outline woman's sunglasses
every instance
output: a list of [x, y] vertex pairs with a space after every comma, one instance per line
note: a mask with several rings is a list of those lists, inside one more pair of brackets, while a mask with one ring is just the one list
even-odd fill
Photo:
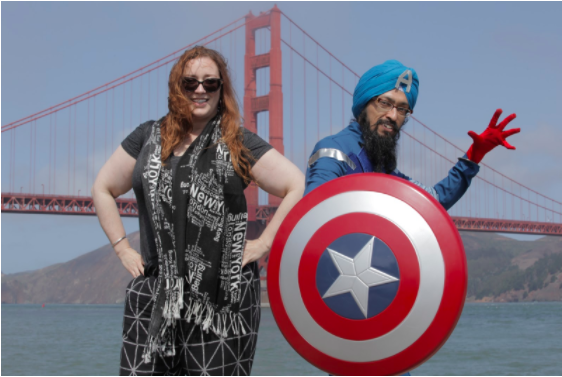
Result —
[[194, 92], [198, 88], [200, 84], [203, 85], [204, 90], [208, 93], [211, 93], [219, 90], [223, 82], [221, 78], [208, 78], [202, 81], [198, 81], [197, 79], [189, 77], [185, 77], [183, 80], [183, 87], [185, 91], [190, 92]]

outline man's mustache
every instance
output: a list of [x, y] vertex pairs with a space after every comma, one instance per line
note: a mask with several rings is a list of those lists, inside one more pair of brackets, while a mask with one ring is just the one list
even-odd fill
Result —
[[395, 134], [399, 132], [399, 129], [395, 121], [391, 120], [392, 119], [381, 118], [376, 122], [374, 126], [375, 126], [374, 130], [376, 131], [379, 126], [391, 126]]

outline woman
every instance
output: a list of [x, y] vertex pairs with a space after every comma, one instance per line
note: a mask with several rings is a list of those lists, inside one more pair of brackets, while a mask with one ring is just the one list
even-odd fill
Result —
[[[300, 170], [258, 136], [240, 127], [240, 114], [225, 62], [220, 54], [204, 47], [195, 47], [182, 55], [171, 70], [169, 82], [169, 112], [163, 119], [144, 123], [128, 136], [100, 171], [92, 189], [92, 193], [100, 223], [122, 263], [134, 278], [127, 288], [120, 373], [142, 375], [182, 374], [249, 375], [255, 352], [259, 322], [259, 278], [256, 261], [268, 253], [277, 229], [287, 213], [301, 199], [304, 189], [304, 177]], [[252, 180], [266, 192], [284, 198], [272, 220], [259, 238], [244, 243], [247, 224], [247, 209], [243, 191]], [[141, 246], [140, 255], [130, 247], [114, 199], [133, 187], [138, 202]]]

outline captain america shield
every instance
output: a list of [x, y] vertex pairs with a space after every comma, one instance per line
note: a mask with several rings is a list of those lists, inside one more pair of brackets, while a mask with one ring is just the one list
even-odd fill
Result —
[[463, 308], [467, 284], [466, 258], [460, 236], [447, 212], [434, 198], [418, 187], [402, 179], [383, 174], [370, 173], [345, 176], [323, 184], [303, 198], [288, 214], [279, 229], [273, 243], [268, 265], [268, 291], [272, 312], [281, 331], [293, 348], [303, 357], [318, 368], [335, 375], [393, 375], [405, 373], [429, 359], [445, 342], [455, 327]]

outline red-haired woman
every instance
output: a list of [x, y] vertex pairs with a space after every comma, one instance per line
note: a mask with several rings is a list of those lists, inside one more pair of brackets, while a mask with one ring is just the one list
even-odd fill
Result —
[[[303, 195], [304, 177], [300, 170], [259, 137], [243, 128], [237, 102], [224, 58], [216, 51], [202, 47], [195, 47], [182, 55], [171, 70], [169, 81], [169, 112], [163, 119], [143, 123], [126, 138], [100, 171], [92, 189], [92, 193], [100, 223], [124, 266], [134, 277], [126, 292], [120, 374], [142, 375], [182, 374], [249, 375], [255, 352], [260, 315], [260, 287], [256, 261], [269, 252], [275, 234], [284, 217]], [[252, 180], [266, 192], [284, 198], [272, 220], [258, 239], [245, 241], [248, 217], [244, 190]], [[130, 247], [114, 199], [133, 187], [138, 202], [140, 230], [140, 254]]]

